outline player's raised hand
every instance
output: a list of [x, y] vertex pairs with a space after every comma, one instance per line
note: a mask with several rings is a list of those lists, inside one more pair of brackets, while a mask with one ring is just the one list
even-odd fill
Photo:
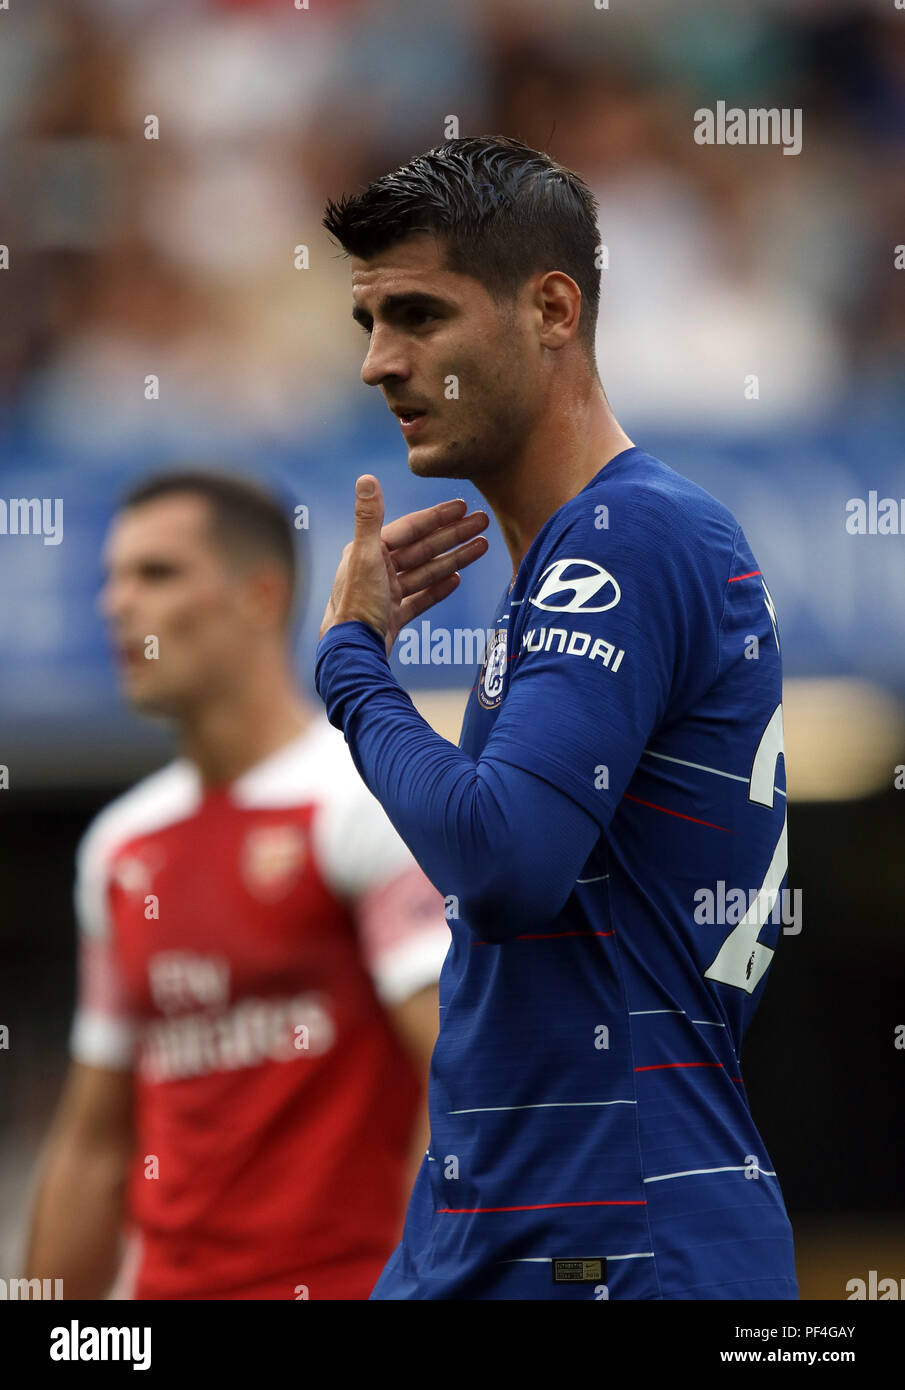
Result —
[[459, 571], [485, 553], [488, 543], [479, 533], [488, 526], [488, 516], [481, 510], [467, 515], [466, 502], [458, 498], [402, 517], [384, 526], [384, 503], [378, 480], [371, 475], [364, 475], [357, 480], [354, 539], [344, 549], [320, 632], [320, 637], [336, 623], [353, 620], [363, 621], [385, 636], [388, 655], [401, 628], [454, 591], [459, 582]]

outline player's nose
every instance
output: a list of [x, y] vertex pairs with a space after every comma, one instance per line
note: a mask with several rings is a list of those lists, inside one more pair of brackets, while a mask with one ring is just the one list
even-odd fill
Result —
[[121, 622], [128, 612], [129, 602], [128, 588], [121, 582], [108, 580], [102, 587], [98, 595], [97, 604], [98, 611], [105, 620], [111, 623]]
[[408, 380], [410, 368], [398, 338], [381, 333], [375, 328], [371, 336], [368, 352], [361, 369], [361, 378], [364, 384], [370, 386], [379, 386], [389, 377]]

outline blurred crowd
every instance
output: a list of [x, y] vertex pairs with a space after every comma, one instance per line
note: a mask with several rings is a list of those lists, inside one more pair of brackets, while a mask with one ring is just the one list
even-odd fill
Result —
[[[514, 134], [581, 172], [599, 200], [601, 239], [607, 250], [598, 340], [601, 374], [617, 413], [629, 424], [779, 426], [819, 416], [840, 400], [893, 395], [905, 357], [905, 307], [893, 263], [905, 224], [905, 15], [888, 0], [466, 0], [202, 0], [15, 0], [0, 19], [0, 241], [9, 247], [9, 268], [0, 279], [0, 427], [10, 449], [98, 463], [139, 447], [208, 448], [229, 440], [282, 444], [328, 427], [362, 405], [359, 332], [349, 321], [348, 269], [319, 224], [324, 200], [356, 187], [454, 133]], [[802, 108], [803, 149], [795, 158], [776, 147], [702, 146], [693, 141], [694, 111], [722, 100], [730, 106]], [[744, 380], [759, 377], [758, 409], [746, 412]], [[159, 401], [145, 399], [147, 376], [159, 378]], [[295, 268], [298, 246], [308, 247], [308, 269]]]

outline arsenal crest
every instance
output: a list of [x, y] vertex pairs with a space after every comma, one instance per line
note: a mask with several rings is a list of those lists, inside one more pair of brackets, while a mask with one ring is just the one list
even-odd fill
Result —
[[306, 858], [305, 836], [301, 827], [293, 825], [269, 825], [255, 827], [247, 833], [242, 847], [240, 868], [243, 880], [250, 893], [260, 901], [274, 902], [286, 896], [296, 882]]
[[152, 891], [154, 875], [163, 867], [164, 860], [160, 852], [152, 847], [145, 847], [141, 853], [122, 855], [115, 860], [111, 867], [111, 882], [125, 893], [139, 897], [143, 897]]

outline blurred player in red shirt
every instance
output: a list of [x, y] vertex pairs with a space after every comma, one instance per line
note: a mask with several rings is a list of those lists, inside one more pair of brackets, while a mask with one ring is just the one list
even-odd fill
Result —
[[228, 475], [176, 473], [157, 476], [131, 493], [110, 529], [102, 607], [109, 621], [125, 694], [134, 707], [174, 724], [183, 755], [114, 801], [93, 821], [78, 850], [76, 894], [80, 942], [79, 994], [71, 1039], [72, 1064], [38, 1180], [28, 1263], [31, 1275], [63, 1278], [66, 1298], [104, 1298], [119, 1267], [122, 1230], [132, 1230], [131, 1279], [120, 1276], [120, 1292], [148, 1299], [366, 1299], [399, 1237], [405, 1201], [427, 1141], [425, 1073], [437, 1030], [437, 977], [450, 940], [441, 897], [420, 871], [354, 768], [341, 734], [298, 693], [288, 645], [295, 578], [293, 529], [275, 501], [252, 484]]

